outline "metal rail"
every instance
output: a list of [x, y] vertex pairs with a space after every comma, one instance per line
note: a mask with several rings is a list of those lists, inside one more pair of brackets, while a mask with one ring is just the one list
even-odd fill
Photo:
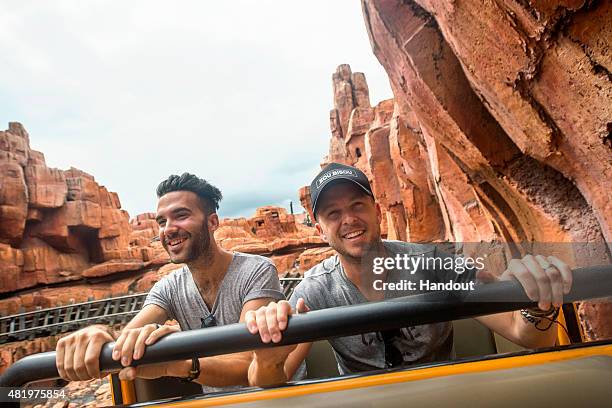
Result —
[[87, 325], [98, 323], [113, 324], [122, 324], [127, 322], [141, 309], [146, 297], [146, 293], [137, 294], [97, 300], [17, 314], [0, 318], [0, 343], [32, 339], [38, 337], [53, 335], [78, 329]]
[[[292, 317], [279, 345], [294, 344], [395, 328], [467, 318], [530, 307], [534, 307], [536, 303], [529, 300], [518, 281], [508, 281], [482, 285], [463, 298], [444, 292], [435, 292], [383, 301], [314, 311]], [[231, 353], [275, 346], [262, 343], [259, 336], [250, 334], [243, 323], [169, 334], [148, 348], [137, 364], [146, 364]], [[30, 382], [59, 377], [55, 362], [55, 352], [46, 352], [23, 358], [8, 368], [0, 378], [0, 387], [22, 386]], [[574, 271], [574, 282], [571, 292], [563, 298], [568, 302], [612, 296], [612, 265], [579, 268]], [[113, 371], [121, 368], [120, 363], [111, 359], [113, 341], [103, 346], [100, 358], [100, 368], [104, 371]]]
[[[88, 325], [100, 323], [110, 325], [126, 323], [141, 310], [148, 293], [136, 294], [91, 301], [11, 315], [4, 317], [0, 317], [0, 344], [13, 341], [30, 340], [36, 338], [77, 330]], [[287, 274], [280, 279], [283, 292], [288, 299], [301, 279], [298, 274]]]

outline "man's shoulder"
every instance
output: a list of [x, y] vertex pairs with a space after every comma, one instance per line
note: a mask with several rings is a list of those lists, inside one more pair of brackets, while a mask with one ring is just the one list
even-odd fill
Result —
[[240, 252], [233, 252], [233, 255], [236, 261], [240, 264], [248, 264], [250, 268], [255, 265], [268, 266], [274, 266], [274, 263], [270, 259], [260, 255], [244, 253]]
[[294, 304], [298, 298], [303, 297], [306, 301], [308, 306], [314, 310], [328, 307], [327, 302], [332, 289], [337, 286], [338, 282], [339, 270], [338, 271], [339, 263], [338, 256], [335, 255], [322, 261], [304, 273], [304, 277], [300, 283], [296, 286], [290, 299], [290, 303]]
[[173, 269], [169, 272], [163, 276], [155, 284], [151, 291], [160, 290], [170, 290], [173, 292], [178, 291], [180, 287], [184, 287], [189, 279], [191, 279], [190, 271], [186, 265], [177, 265], [175, 269]]
[[326, 287], [333, 285], [333, 282], [337, 279], [337, 275], [339, 266], [339, 260], [337, 254], [320, 262], [304, 273], [304, 278], [300, 284], [303, 289], [314, 287], [319, 287], [322, 285]]

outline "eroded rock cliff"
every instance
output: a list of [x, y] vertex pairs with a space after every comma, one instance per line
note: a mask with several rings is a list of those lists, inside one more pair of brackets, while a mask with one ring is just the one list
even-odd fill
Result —
[[[611, 2], [522, 3], [509, 1], [477, 2], [447, 2], [396, 0], [362, 0], [363, 13], [373, 51], [388, 74], [395, 98], [370, 106], [367, 83], [362, 73], [353, 73], [348, 65], [341, 65], [333, 75], [334, 106], [330, 115], [331, 139], [329, 153], [322, 164], [333, 161], [356, 165], [367, 174], [383, 211], [382, 233], [391, 238], [417, 242], [449, 240], [459, 242], [519, 242], [504, 254], [505, 258], [520, 256], [533, 249], [533, 242], [576, 243], [563, 249], [564, 260], [573, 266], [608, 263], [610, 259], [612, 196], [612, 104], [611, 63], [608, 50], [612, 24]], [[586, 338], [594, 339], [612, 336], [612, 306], [608, 303], [580, 303], [579, 313]], [[303, 206], [309, 207], [308, 188], [299, 191]]]

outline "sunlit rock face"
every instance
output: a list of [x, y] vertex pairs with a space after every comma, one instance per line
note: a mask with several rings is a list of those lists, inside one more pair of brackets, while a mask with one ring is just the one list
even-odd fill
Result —
[[[364, 19], [374, 53], [387, 72], [395, 98], [370, 106], [365, 78], [342, 64], [332, 76], [334, 103], [330, 116], [331, 139], [329, 152], [321, 164], [334, 161], [357, 166], [368, 176], [383, 214], [381, 228], [385, 237], [416, 242], [440, 241], [518, 243], [550, 242], [589, 243], [588, 251], [572, 248], [560, 254], [572, 267], [609, 263], [612, 234], [612, 108], [611, 61], [607, 52], [612, 24], [612, 5], [608, 2], [566, 2], [555, 6], [545, 2], [530, 6], [512, 2], [450, 2], [394, 0], [362, 0]], [[580, 303], [578, 310], [586, 339], [610, 338], [612, 323], [609, 303]], [[532, 244], [502, 249], [505, 260], [533, 251]], [[308, 187], [300, 189], [301, 204], [310, 211]]]
[[[144, 265], [143, 248], [130, 245], [130, 233], [129, 216], [121, 207], [118, 196], [97, 183], [93, 176], [74, 168], [66, 171], [47, 167], [42, 153], [31, 149], [29, 135], [20, 123], [10, 123], [8, 130], [0, 132], [0, 183], [2, 187], [0, 195], [0, 263], [3, 273], [0, 277], [0, 293], [3, 294], [70, 281], [80, 281], [91, 267], [98, 264], [112, 263], [110, 269], [120, 272], [134, 269], [134, 265]], [[2, 305], [16, 301], [10, 298], [2, 301]], [[2, 312], [7, 311], [0, 306]]]

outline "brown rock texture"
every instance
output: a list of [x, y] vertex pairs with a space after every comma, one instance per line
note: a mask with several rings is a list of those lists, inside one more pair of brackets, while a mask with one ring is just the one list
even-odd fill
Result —
[[[47, 286], [69, 281], [81, 281], [85, 278], [97, 278], [128, 271], [142, 270], [164, 251], [158, 243], [151, 243], [150, 239], [157, 234], [156, 225], [153, 229], [149, 222], [145, 228], [132, 228], [129, 222], [129, 215], [122, 209], [118, 196], [97, 183], [93, 176], [74, 168], [65, 171], [47, 167], [43, 153], [31, 150], [29, 134], [20, 123], [9, 123], [9, 128], [0, 134], [0, 294], [14, 293], [15, 297], [6, 297], [1, 301], [0, 312], [10, 311], [14, 313], [21, 309], [45, 305], [54, 306], [61, 304], [65, 297], [56, 296], [54, 301], [47, 301], [37, 298], [36, 293], [49, 290], [61, 293], [63, 289], [43, 288]], [[85, 290], [80, 297], [86, 299], [93, 292]], [[149, 239], [136, 239], [138, 235]]]
[[[279, 262], [277, 265], [283, 268], [292, 263], [287, 258], [282, 260], [277, 256], [285, 255], [289, 252], [301, 252], [306, 248], [326, 245], [314, 228], [296, 221], [296, 216], [288, 213], [284, 208], [269, 206], [257, 208], [255, 216], [249, 218], [227, 219], [222, 220], [219, 228], [215, 233], [216, 240], [223, 248], [237, 251], [271, 256]], [[279, 269], [279, 273], [283, 273], [287, 270]]]
[[[549, 2], [442, 2], [423, 0], [362, 0], [364, 19], [374, 53], [388, 73], [394, 98], [370, 107], [366, 80], [347, 65], [341, 65], [332, 76], [334, 103], [330, 116], [330, 150], [322, 165], [334, 161], [358, 166], [368, 176], [383, 213], [382, 233], [389, 238], [411, 241], [515, 242], [520, 245], [508, 245], [503, 258], [517, 257], [531, 251], [533, 242], [589, 243], [589, 251], [581, 250], [579, 244], [561, 255], [571, 266], [610, 263], [612, 187], [612, 91], [609, 50], [612, 22], [612, 3], [603, 1]], [[589, 339], [608, 337], [612, 321], [608, 302], [583, 303], [578, 307], [583, 329]], [[309, 210], [309, 190], [300, 190], [301, 202]]]

